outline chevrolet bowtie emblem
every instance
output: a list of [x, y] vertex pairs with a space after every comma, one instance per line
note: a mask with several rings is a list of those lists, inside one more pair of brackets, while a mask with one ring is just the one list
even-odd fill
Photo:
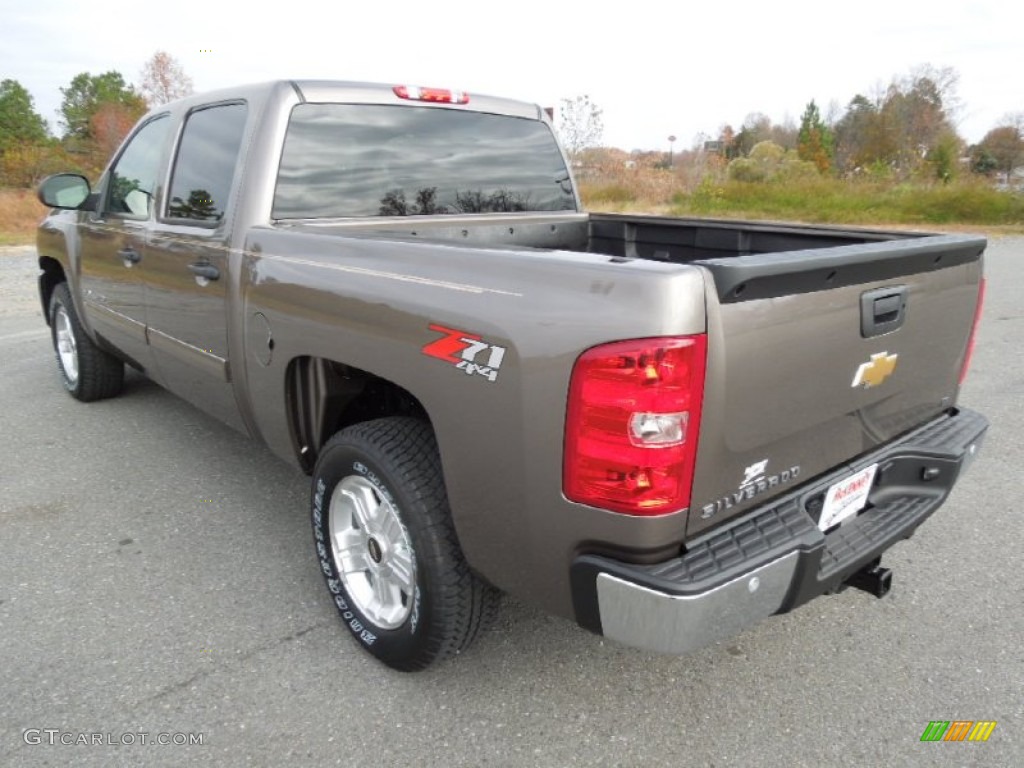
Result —
[[890, 355], [886, 352], [882, 352], [872, 355], [869, 362], [860, 364], [853, 379], [852, 387], [872, 388], [880, 385], [894, 372], [899, 354]]

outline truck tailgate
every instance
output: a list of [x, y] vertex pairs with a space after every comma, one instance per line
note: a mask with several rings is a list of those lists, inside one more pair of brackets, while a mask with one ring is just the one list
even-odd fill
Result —
[[953, 406], [979, 293], [985, 240], [976, 236], [935, 236], [797, 252], [748, 255], [697, 262], [710, 272], [708, 303], [708, 368], [688, 532], [690, 538], [887, 442]]

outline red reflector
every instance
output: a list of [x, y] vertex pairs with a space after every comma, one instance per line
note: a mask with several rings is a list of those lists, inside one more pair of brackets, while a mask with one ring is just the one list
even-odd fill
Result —
[[976, 335], [983, 308], [986, 286], [986, 279], [982, 277], [979, 284], [979, 291], [971, 331], [969, 336], [964, 359], [959, 378], [959, 385], [962, 386], [966, 378], [973, 354], [975, 345]]
[[562, 492], [572, 501], [631, 515], [655, 515], [672, 513], [687, 507], [690, 503], [706, 366], [706, 335], [615, 342], [586, 350], [576, 362], [571, 377], [567, 411]]
[[416, 86], [397, 85], [393, 87], [393, 91], [399, 98], [437, 103], [468, 104], [470, 95], [464, 92], [435, 88], [427, 88]]

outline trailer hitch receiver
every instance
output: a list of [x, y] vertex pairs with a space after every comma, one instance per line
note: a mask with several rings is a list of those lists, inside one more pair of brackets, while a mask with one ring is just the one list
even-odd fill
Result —
[[884, 597], [891, 590], [892, 576], [892, 571], [879, 565], [880, 560], [876, 560], [851, 576], [846, 582], [850, 586], [869, 593], [878, 598]]

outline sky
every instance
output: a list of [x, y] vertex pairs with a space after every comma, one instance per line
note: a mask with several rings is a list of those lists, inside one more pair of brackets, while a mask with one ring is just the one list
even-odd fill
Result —
[[37, 110], [57, 132], [61, 92], [79, 72], [121, 71], [127, 81], [138, 84], [143, 65], [159, 49], [178, 59], [198, 92], [271, 79], [321, 78], [435, 86], [513, 98], [556, 107], [562, 99], [585, 94], [603, 110], [604, 144], [625, 149], [668, 149], [668, 136], [677, 136], [676, 150], [692, 146], [699, 133], [715, 136], [725, 122], [738, 129], [748, 114], [761, 111], [775, 122], [798, 118], [812, 98], [826, 115], [831, 102], [843, 108], [857, 92], [870, 96], [920, 64], [954, 68], [959, 74], [958, 131], [975, 143], [1007, 113], [1024, 111], [1024, 4], [1010, 0], [861, 0], [856, 3], [736, 1], [699, 3], [607, 0], [602, 4], [529, 0], [504, 3], [452, 0], [345, 3], [292, 0], [270, 4], [221, 0], [104, 4], [50, 0], [44, 3], [0, 0], [0, 79], [17, 79], [34, 97]]

